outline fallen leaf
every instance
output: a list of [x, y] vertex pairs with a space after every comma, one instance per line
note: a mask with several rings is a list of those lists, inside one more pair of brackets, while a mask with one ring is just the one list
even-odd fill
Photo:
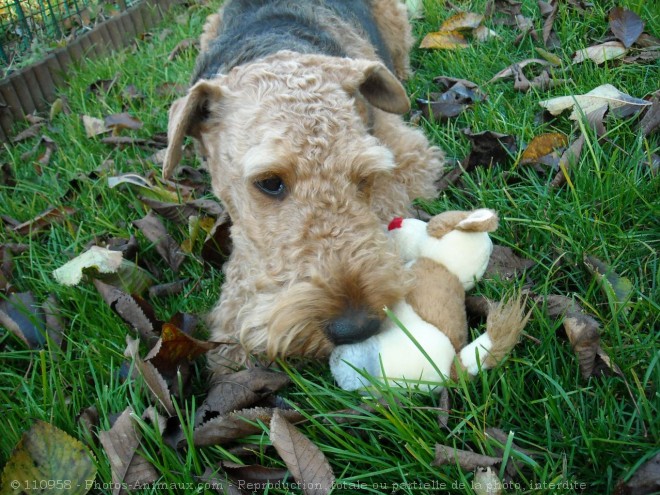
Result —
[[472, 33], [474, 39], [480, 42], [486, 41], [492, 38], [501, 38], [498, 33], [490, 29], [485, 26], [481, 25], [474, 29]]
[[609, 26], [615, 36], [621, 41], [625, 48], [632, 46], [642, 33], [645, 25], [644, 21], [635, 13], [623, 7], [614, 7], [609, 13]]
[[[29, 430], [25, 432], [3, 469], [2, 476], [2, 493], [56, 493], [82, 495], [88, 492], [94, 485], [97, 470], [89, 450], [79, 441], [58, 428], [46, 422], [37, 420]], [[35, 486], [45, 488], [34, 490]]]
[[202, 341], [194, 338], [186, 334], [174, 325], [170, 323], [164, 323], [162, 327], [160, 339], [154, 346], [144, 360], [149, 361], [163, 374], [167, 376], [175, 375], [178, 366], [182, 363], [186, 363], [207, 352], [218, 347], [221, 343], [206, 341]]
[[496, 276], [505, 280], [510, 280], [514, 278], [520, 273], [533, 267], [537, 262], [520, 257], [514, 253], [510, 247], [495, 244], [486, 270], [484, 274], [484, 278], [492, 278]]
[[484, 467], [493, 466], [502, 462], [502, 458], [482, 455], [474, 452], [458, 449], [440, 444], [436, 444], [435, 449], [435, 458], [430, 465], [435, 466], [441, 466], [447, 464], [457, 464], [462, 469], [466, 471], [472, 471], [479, 467]]
[[314, 444], [287, 420], [281, 411], [276, 409], [273, 413], [270, 424], [270, 440], [296, 481], [302, 485], [303, 491], [306, 495], [321, 495], [328, 494], [332, 490], [335, 479], [332, 469], [325, 456], [318, 447]]
[[469, 46], [467, 41], [461, 33], [457, 32], [434, 32], [426, 34], [419, 46], [419, 48], [435, 49], [457, 49], [466, 48]]
[[474, 491], [475, 495], [500, 495], [504, 485], [497, 475], [491, 467], [477, 467], [475, 471], [474, 477], [471, 483], [471, 487]]
[[635, 469], [631, 477], [629, 472], [625, 479], [620, 481], [615, 488], [614, 495], [652, 495], [660, 492], [660, 451], [651, 458]]
[[601, 287], [606, 295], [610, 300], [619, 304], [625, 304], [629, 301], [633, 294], [633, 287], [632, 283], [628, 278], [618, 275], [611, 267], [594, 256], [585, 256], [583, 261], [588, 270], [599, 282]]
[[57, 282], [69, 286], [76, 286], [82, 279], [84, 270], [89, 269], [93, 269], [101, 273], [116, 273], [124, 260], [121, 252], [111, 250], [93, 245], [91, 248], [75, 258], [66, 263], [59, 268], [53, 271], [53, 275]]
[[173, 404], [169, 388], [165, 380], [152, 363], [142, 360], [137, 351], [137, 341], [126, 335], [127, 347], [124, 355], [132, 359], [138, 372], [153, 395], [158, 401], [162, 410], [171, 417], [175, 415], [176, 411]]
[[5, 299], [0, 299], [0, 324], [20, 339], [31, 349], [38, 349], [43, 348], [46, 343], [46, 323], [42, 309], [37, 304], [32, 293], [28, 292], [22, 293], [12, 293]]
[[545, 108], [553, 115], [558, 115], [568, 109], [573, 109], [569, 118], [577, 121], [581, 114], [587, 115], [593, 112], [600, 110], [604, 107], [609, 108], [610, 111], [617, 111], [627, 113], [632, 110], [636, 112], [652, 104], [642, 99], [631, 97], [631, 96], [621, 92], [615, 87], [610, 84], [604, 84], [583, 95], [562, 96], [539, 102], [540, 105]]
[[222, 376], [210, 389], [206, 398], [197, 411], [195, 424], [199, 425], [215, 417], [225, 415], [233, 411], [247, 408], [253, 406], [265, 397], [273, 394], [283, 387], [290, 383], [290, 378], [284, 373], [271, 371], [266, 369], [254, 367], [249, 369]]
[[545, 19], [542, 31], [543, 44], [547, 47], [551, 46], [556, 47], [559, 42], [557, 37], [553, 30], [553, 26], [556, 16], [558, 9], [559, 4], [558, 0], [551, 0], [550, 5], [551, 9], [548, 13], [542, 16], [546, 18]]
[[125, 112], [123, 113], [109, 115], [104, 118], [104, 124], [107, 129], [111, 129], [115, 135], [120, 131], [124, 129], [135, 130], [143, 128], [143, 123], [138, 119]]
[[568, 145], [568, 140], [567, 136], [561, 133], [546, 133], [534, 137], [527, 147], [525, 149], [520, 160], [520, 164], [538, 163], [543, 158], [550, 154], [558, 148], [564, 148]]
[[628, 51], [624, 45], [618, 41], [611, 41], [588, 47], [578, 51], [574, 54], [572, 62], [575, 64], [584, 62], [585, 60], [589, 59], [598, 65], [602, 64], [606, 61], [622, 58]]
[[154, 466], [137, 452], [142, 436], [136, 429], [131, 418], [133, 411], [130, 407], [123, 411], [110, 430], [99, 432], [99, 439], [109, 460], [112, 474], [113, 494], [124, 493], [122, 486], [134, 487], [156, 481], [159, 475]]
[[651, 106], [646, 110], [642, 119], [639, 125], [643, 136], [648, 136], [656, 130], [660, 124], [660, 93], [656, 93], [651, 100]]
[[89, 139], [95, 136], [109, 132], [110, 130], [106, 128], [105, 122], [101, 119], [93, 117], [87, 115], [83, 115], [82, 119], [86, 134]]
[[224, 214], [217, 219], [211, 231], [204, 242], [201, 253], [203, 261], [216, 268], [221, 268], [229, 257], [233, 249], [233, 243], [231, 237], [231, 220], [228, 215]]
[[198, 48], [199, 44], [197, 39], [189, 38], [181, 41], [175, 46], [168, 56], [168, 61], [172, 61], [183, 53], [183, 52], [192, 48]]
[[551, 63], [542, 59], [525, 59], [525, 60], [515, 63], [507, 67], [496, 74], [487, 82], [489, 83], [493, 82], [499, 79], [513, 77], [515, 76], [515, 67], [523, 68], [531, 64], [539, 64], [543, 66], [547, 66]]
[[147, 316], [141, 306], [136, 301], [134, 297], [111, 285], [107, 284], [95, 279], [93, 283], [105, 301], [110, 307], [114, 311], [127, 323], [138, 332], [141, 340], [149, 345], [153, 345], [161, 338], [156, 330], [162, 326], [162, 322], [154, 321]]
[[146, 238], [153, 243], [157, 252], [168, 264], [174, 273], [178, 273], [181, 265], [186, 258], [185, 253], [182, 252], [180, 247], [177, 243], [168, 233], [162, 222], [150, 211], [146, 216], [139, 220], [133, 222], [133, 225], [139, 228]]
[[[275, 410], [274, 408], [269, 408], [255, 407], [257, 408], [246, 409], [230, 413], [227, 415], [214, 418], [204, 423], [193, 431], [193, 442], [195, 446], [223, 445], [245, 437], [254, 434], [263, 432], [263, 427], [258, 423], [268, 424]], [[279, 411], [289, 422], [297, 422], [305, 418], [296, 411], [289, 410]]]
[[56, 223], [64, 222], [77, 211], [73, 207], [63, 207], [57, 207], [48, 209], [34, 218], [32, 219], [14, 226], [11, 230], [20, 236], [33, 235], [40, 232]]
[[572, 299], [562, 295], [550, 295], [534, 298], [538, 302], [545, 302], [549, 317], [563, 318], [563, 328], [570, 343], [577, 357], [581, 374], [584, 379], [600, 374], [612, 372], [622, 376], [622, 372], [610, 359], [600, 346], [600, 328], [598, 323], [592, 316], [588, 314]]
[[517, 148], [515, 137], [490, 131], [485, 131], [478, 133], [472, 133], [468, 128], [463, 132], [471, 142], [472, 146], [469, 155], [464, 161], [463, 168], [468, 172], [472, 171], [476, 166], [481, 166], [490, 167], [496, 164], [500, 164], [510, 159], [511, 156], [515, 155]]
[[535, 47], [535, 51], [551, 64], [555, 66], [561, 66], [562, 62], [561, 58], [554, 54], [540, 47]]
[[585, 139], [584, 134], [581, 134], [569, 147], [562, 155], [558, 163], [559, 171], [551, 182], [551, 187], [559, 187], [565, 183], [567, 179], [569, 171], [572, 168], [577, 164], [581, 155]]
[[171, 203], [179, 203], [179, 194], [175, 191], [171, 191], [161, 186], [154, 185], [147, 179], [137, 174], [128, 173], [118, 176], [108, 177], [108, 187], [111, 189], [121, 185], [125, 185], [140, 195], [148, 197], [159, 201], [163, 201]]
[[186, 278], [187, 279], [183, 279], [168, 283], [155, 285], [149, 288], [149, 292], [148, 293], [150, 298], [155, 298], [166, 297], [174, 295], [180, 294], [185, 286], [190, 280]]
[[12, 142], [16, 143], [24, 141], [31, 138], [36, 137], [41, 133], [41, 128], [45, 125], [42, 121], [32, 125], [28, 128], [16, 135], [12, 138]]
[[470, 12], [460, 12], [455, 14], [443, 22], [440, 27], [439, 31], [449, 32], [454, 31], [468, 31], [470, 32], [480, 26], [484, 19], [483, 15]]
[[287, 469], [266, 467], [259, 465], [242, 465], [227, 461], [223, 461], [221, 465], [227, 476], [239, 486], [250, 486], [253, 491], [263, 491], [284, 480], [288, 473]]
[[224, 213], [224, 209], [221, 204], [214, 200], [206, 199], [199, 199], [187, 201], [183, 203], [173, 203], [160, 201], [146, 197], [139, 197], [141, 201], [162, 216], [167, 219], [183, 225], [188, 224], [188, 219], [192, 216], [198, 215], [201, 213], [217, 218]]

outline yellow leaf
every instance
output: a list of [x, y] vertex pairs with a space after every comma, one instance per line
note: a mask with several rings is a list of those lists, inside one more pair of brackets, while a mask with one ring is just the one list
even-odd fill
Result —
[[453, 31], [440, 31], [438, 32], [428, 33], [421, 42], [420, 48], [445, 49], [452, 49], [467, 48], [468, 44], [465, 38], [459, 32]]
[[573, 58], [573, 63], [575, 64], [580, 63], [588, 59], [590, 59], [598, 65], [602, 64], [606, 61], [616, 59], [624, 56], [627, 52], [627, 50], [623, 44], [618, 41], [613, 41], [591, 46], [576, 52]]
[[567, 144], [567, 138], [564, 134], [558, 133], [548, 133], [537, 136], [532, 140], [523, 153], [521, 159], [521, 163], [532, 163], [542, 157], [552, 153], [555, 149], [565, 147]]
[[440, 28], [441, 33], [443, 31], [447, 32], [452, 31], [471, 31], [480, 26], [484, 18], [484, 15], [468, 12], [460, 12], [445, 20]]
[[43, 421], [37, 421], [30, 430], [25, 432], [4, 468], [2, 475], [2, 494], [18, 494], [20, 493], [85, 495], [93, 486], [97, 471], [87, 448], [79, 441], [56, 427]]

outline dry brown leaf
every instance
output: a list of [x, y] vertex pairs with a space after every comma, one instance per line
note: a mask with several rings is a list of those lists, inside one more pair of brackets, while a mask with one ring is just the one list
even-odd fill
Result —
[[458, 464], [460, 468], [466, 471], [472, 471], [479, 467], [484, 467], [493, 466], [502, 462], [502, 458], [482, 455], [474, 452], [463, 450], [440, 444], [436, 444], [435, 449], [435, 458], [430, 465], [437, 466], [441, 466], [447, 464]]
[[46, 123], [40, 122], [32, 125], [12, 138], [12, 142], [17, 143], [31, 138], [36, 137], [41, 133], [41, 129]]
[[286, 419], [280, 410], [275, 409], [270, 424], [270, 440], [296, 481], [303, 485], [303, 492], [307, 495], [324, 495], [330, 493], [333, 487], [335, 477], [331, 467], [325, 456], [319, 448], [315, 445]]
[[581, 50], [578, 50], [574, 55], [572, 61], [574, 64], [581, 63], [588, 59], [589, 59], [598, 65], [602, 64], [606, 61], [622, 58], [628, 51], [626, 47], [619, 41], [610, 41], [600, 44], [591, 46]]
[[628, 48], [634, 44], [643, 32], [645, 24], [643, 20], [635, 13], [622, 7], [614, 7], [609, 14], [609, 26], [615, 36], [621, 41], [625, 48]]
[[457, 32], [447, 32], [440, 31], [436, 32], [428, 33], [420, 43], [419, 48], [436, 49], [457, 49], [466, 48], [469, 46], [467, 41], [461, 33]]
[[185, 51], [194, 48], [198, 48], [199, 44], [197, 39], [188, 38], [179, 42], [170, 53], [168, 56], [168, 61], [172, 61], [179, 56]]
[[22, 293], [12, 293], [5, 299], [0, 299], [0, 324], [21, 340], [31, 349], [38, 349], [43, 348], [46, 343], [46, 324], [43, 310], [36, 302], [32, 293], [28, 292]]
[[134, 130], [141, 129], [144, 124], [138, 119], [125, 112], [117, 114], [113, 114], [105, 117], [104, 122], [106, 128], [112, 130], [115, 135], [120, 131], [124, 129]]
[[483, 166], [488, 167], [506, 162], [510, 157], [516, 153], [517, 146], [515, 137], [491, 131], [485, 131], [478, 133], [472, 133], [468, 128], [463, 132], [471, 142], [472, 146], [469, 155], [464, 161], [463, 169], [468, 172], [472, 171], [476, 166]]
[[617, 485], [614, 491], [614, 495], [652, 495], [660, 492], [660, 451], [651, 458], [645, 462], [635, 470], [634, 474], [626, 481], [621, 480]]
[[177, 273], [186, 256], [173, 238], [168, 233], [162, 222], [150, 211], [149, 214], [141, 219], [133, 222], [145, 236], [149, 240], [155, 245], [156, 250], [160, 255], [168, 264], [174, 273]]
[[[223, 445], [256, 433], [263, 432], [263, 428], [258, 423], [262, 423], [267, 425], [270, 421], [275, 409], [269, 408], [255, 407], [257, 408], [245, 409], [230, 413], [227, 415], [214, 418], [206, 422], [194, 430], [193, 435], [193, 442], [195, 446]], [[297, 422], [305, 418], [296, 411], [290, 410], [279, 411], [290, 422]]]
[[130, 407], [123, 411], [110, 430], [99, 432], [99, 439], [108, 458], [111, 466], [112, 480], [114, 487], [112, 491], [113, 495], [127, 492], [120, 487], [124, 485], [134, 487], [139, 484], [152, 483], [158, 479], [159, 475], [153, 465], [136, 452], [139, 446], [142, 435], [136, 430], [130, 415], [134, 414]]
[[132, 359], [139, 374], [160, 405], [162, 410], [170, 417], [175, 415], [176, 411], [173, 404], [169, 388], [164, 378], [152, 364], [141, 359], [138, 353], [138, 343], [137, 339], [133, 339], [129, 336], [126, 336], [127, 348], [124, 355]]
[[656, 130], [660, 124], [660, 92], [656, 92], [656, 93], [651, 100], [651, 106], [646, 110], [642, 119], [639, 125], [643, 135], [648, 136]]
[[508, 247], [495, 244], [485, 273], [484, 277], [489, 278], [498, 277], [507, 280], [513, 279], [520, 273], [534, 266], [537, 262], [520, 257], [514, 253], [512, 249]]
[[290, 378], [286, 374], [261, 368], [254, 367], [249, 369], [222, 376], [210, 389], [206, 398], [197, 411], [195, 424], [200, 425], [213, 417], [222, 416], [234, 411], [254, 406], [262, 399], [273, 394], [283, 387], [290, 383]]
[[227, 214], [224, 214], [219, 216], [205, 240], [201, 251], [201, 255], [204, 262], [216, 268], [221, 268], [229, 257], [233, 249], [233, 242], [230, 234], [232, 225], [231, 220]]
[[175, 375], [180, 364], [189, 362], [208, 351], [222, 345], [216, 342], [202, 341], [194, 338], [186, 334], [173, 324], [165, 322], [162, 326], [161, 337], [144, 359], [146, 361], [150, 361], [160, 372], [166, 376], [170, 376]]
[[559, 4], [558, 0], [551, 0], [550, 5], [551, 9], [547, 13], [547, 15], [544, 15], [545, 19], [543, 27], [542, 34], [543, 42], [546, 47], [550, 46], [555, 47], [558, 43], [558, 39], [556, 35], [553, 31], [553, 26], [554, 22], [558, 9]]
[[484, 19], [483, 15], [470, 12], [459, 12], [443, 22], [439, 30], [440, 32], [463, 31], [468, 31], [470, 32], [480, 26]]
[[14, 226], [11, 230], [17, 234], [23, 236], [30, 235], [30, 236], [40, 232], [56, 223], [62, 222], [66, 220], [76, 212], [75, 208], [62, 206], [62, 207], [50, 208], [32, 219]]
[[530, 64], [539, 64], [543, 66], [552, 65], [548, 61], [541, 59], [525, 59], [525, 60], [515, 63], [507, 67], [496, 74], [487, 82], [490, 83], [496, 80], [515, 76], [515, 68], [517, 67], [521, 69], [525, 67]]
[[258, 491], [265, 490], [276, 483], [284, 480], [288, 473], [287, 469], [266, 467], [259, 465], [242, 465], [227, 461], [223, 461], [221, 465], [228, 477], [239, 486], [246, 486], [247, 483], [253, 490]]
[[551, 187], [559, 187], [565, 183], [569, 170], [576, 165], [581, 155], [583, 146], [585, 139], [584, 134], [581, 134], [569, 147], [562, 155], [558, 164], [560, 170], [553, 179], [551, 183]]

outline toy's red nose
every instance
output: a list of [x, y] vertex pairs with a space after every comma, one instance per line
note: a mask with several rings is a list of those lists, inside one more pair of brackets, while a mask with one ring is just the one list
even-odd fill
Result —
[[391, 221], [388, 226], [388, 231], [394, 230], [402, 227], [403, 218], [399, 217], [397, 217], [392, 220]]

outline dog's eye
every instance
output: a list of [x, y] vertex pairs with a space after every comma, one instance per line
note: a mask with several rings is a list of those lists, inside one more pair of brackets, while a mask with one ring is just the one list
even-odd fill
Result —
[[264, 193], [269, 196], [279, 199], [283, 199], [286, 193], [286, 187], [283, 181], [280, 177], [276, 176], [271, 176], [263, 179], [258, 180], [254, 183], [257, 188]]

